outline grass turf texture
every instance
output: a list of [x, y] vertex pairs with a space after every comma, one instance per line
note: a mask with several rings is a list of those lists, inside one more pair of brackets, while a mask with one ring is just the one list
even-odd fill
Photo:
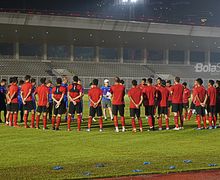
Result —
[[[113, 123], [109, 120], [104, 122], [104, 132], [99, 133], [98, 122], [93, 123], [91, 132], [86, 132], [88, 109], [87, 97], [84, 97], [84, 120], [81, 132], [76, 132], [76, 122], [72, 123], [72, 132], [66, 132], [66, 124], [62, 123], [60, 131], [28, 129], [7, 127], [2, 125], [0, 129], [1, 158], [0, 163], [0, 179], [48, 179], [55, 178], [60, 179], [77, 178], [75, 179], [83, 178], [112, 177], [128, 175], [133, 175], [153, 173], [159, 173], [178, 172], [192, 170], [219, 168], [219, 166], [213, 167], [208, 167], [208, 163], [220, 164], [220, 156], [219, 152], [220, 146], [220, 141], [216, 138], [219, 136], [220, 130], [205, 130], [199, 131], [192, 129], [196, 126], [193, 118], [190, 122], [185, 122], [185, 130], [177, 131], [161, 131], [147, 132], [147, 121], [143, 117], [144, 132], [132, 133], [129, 115], [128, 97], [126, 100], [126, 120], [128, 132], [123, 133], [115, 133]], [[53, 170], [53, 166], [63, 166], [62, 170]], [[192, 160], [192, 163], [186, 164], [182, 162], [187, 159]], [[137, 173], [131, 171], [139, 168], [143, 172]], [[104, 167], [96, 167], [96, 163], [103, 163]], [[146, 161], [152, 162], [150, 165], [142, 165]], [[168, 168], [175, 165], [176, 169], [171, 170]], [[173, 118], [170, 119], [171, 125], [173, 127]]]

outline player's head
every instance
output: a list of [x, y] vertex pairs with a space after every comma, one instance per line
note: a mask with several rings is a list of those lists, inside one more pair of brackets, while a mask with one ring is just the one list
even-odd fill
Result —
[[157, 79], [157, 84], [160, 85], [162, 80], [159, 76]]
[[184, 87], [185, 89], [187, 87], [187, 83], [185, 82], [182, 83], [182, 84]]
[[174, 83], [180, 83], [180, 77], [175, 77], [174, 81], [176, 82]]
[[13, 80], [13, 77], [10, 77], [9, 80], [10, 85], [11, 84]]
[[148, 78], [147, 81], [147, 83], [151, 85], [153, 83], [153, 79], [152, 78]]
[[79, 78], [77, 77], [79, 76], [74, 76], [73, 78], [73, 82], [78, 83]]
[[18, 82], [18, 78], [17, 77], [13, 77], [12, 79], [12, 83], [15, 84], [19, 83]]
[[6, 84], [6, 79], [2, 79], [0, 84], [2, 85], [0, 86], [5, 86]]
[[36, 79], [32, 78], [31, 81], [31, 83], [34, 87], [36, 84]]
[[31, 76], [30, 75], [26, 75], [25, 77], [25, 81], [28, 82], [30, 82], [31, 78]]
[[93, 88], [93, 83], [91, 81], [89, 84], [90, 89], [91, 88]]
[[164, 88], [166, 85], [166, 81], [165, 80], [161, 80], [161, 84]]
[[62, 84], [63, 82], [63, 84], [67, 84], [68, 83], [68, 79], [67, 76], [63, 76]]
[[141, 82], [142, 85], [146, 84], [146, 80], [147, 82], [146, 78], [143, 78]]
[[24, 80], [20, 80], [19, 82], [19, 86], [20, 86], [24, 84]]
[[92, 84], [95, 86], [99, 85], [98, 84], [98, 79], [93, 79]]
[[216, 80], [216, 87], [220, 87], [220, 81], [218, 80]]
[[104, 86], [109, 86], [109, 81], [110, 80], [106, 79], [104, 81]]
[[120, 82], [120, 84], [124, 85], [125, 81], [124, 83], [124, 80], [121, 79]]
[[115, 77], [114, 79], [115, 83], [119, 83], [118, 84], [120, 83], [120, 78], [119, 77]]
[[46, 85], [47, 83], [47, 87], [51, 87], [52, 83], [52, 81], [51, 80], [47, 80]]
[[80, 84], [81, 86], [82, 82], [81, 79], [78, 79], [78, 84]]
[[201, 78], [197, 78], [199, 79], [196, 79], [196, 84], [197, 86], [201, 86], [203, 84], [203, 80]]
[[41, 84], [45, 84], [46, 82], [46, 78], [44, 77], [40, 79]]
[[137, 80], [132, 80], [132, 86], [137, 86]]
[[61, 85], [62, 83], [62, 79], [61, 78], [57, 78], [56, 83], [58, 84], [56, 85]]
[[214, 80], [209, 80], [208, 85], [210, 86], [214, 86]]
[[166, 82], [166, 86], [169, 86], [167, 87], [171, 86], [171, 80], [167, 80]]

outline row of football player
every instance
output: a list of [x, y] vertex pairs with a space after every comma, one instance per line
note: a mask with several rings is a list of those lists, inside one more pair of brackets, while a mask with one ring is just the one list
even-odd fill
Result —
[[[180, 78], [176, 77], [174, 81], [174, 85], [166, 88], [166, 83], [164, 80], [158, 79], [160, 81], [157, 85], [153, 85], [152, 78], [147, 79], [147, 84], [138, 85], [136, 80], [132, 80], [132, 87], [129, 91], [128, 94], [130, 101], [130, 115], [132, 119], [132, 123], [133, 131], [136, 131], [135, 116], [138, 119], [140, 127], [140, 131], [142, 131], [142, 121], [140, 117], [140, 107], [143, 102], [145, 109], [145, 115], [148, 116], [148, 123], [150, 127], [150, 131], [154, 129], [155, 102], [158, 107], [158, 118], [159, 130], [162, 130], [162, 115], [164, 115], [166, 120], [166, 129], [169, 129], [169, 109], [170, 105], [169, 98], [172, 98], [172, 111], [174, 114], [175, 130], [183, 129], [183, 115], [182, 117], [183, 105], [186, 109], [190, 93], [187, 93], [187, 103], [183, 102], [186, 91], [186, 84], [180, 84]], [[56, 86], [52, 88], [52, 96], [54, 108], [52, 119], [52, 128], [58, 130], [61, 119], [61, 115], [65, 113], [66, 107], [64, 99], [65, 93], [70, 103], [68, 113], [67, 128], [70, 132], [70, 127], [72, 115], [76, 113], [77, 117], [78, 131], [80, 130], [81, 122], [83, 88], [78, 82], [78, 76], [73, 76], [73, 83], [67, 87], [61, 86], [62, 82], [62, 78], [58, 78]], [[195, 81], [195, 85], [192, 91], [192, 103], [195, 107], [197, 114], [198, 129], [201, 129], [201, 119], [206, 122], [205, 107], [208, 101], [208, 106], [210, 129], [212, 125], [212, 121], [214, 121], [214, 128], [216, 125], [216, 114], [215, 110], [216, 102], [216, 90], [214, 86], [214, 81], [210, 80], [208, 91], [204, 88], [202, 80], [200, 78]], [[124, 109], [125, 105], [124, 101], [125, 91], [125, 87], [120, 83], [120, 79], [116, 76], [114, 85], [110, 87], [110, 92], [112, 95], [112, 110], [114, 117], [114, 123], [116, 132], [118, 132], [118, 111], [121, 117], [122, 131], [125, 131], [125, 126]], [[94, 79], [88, 94], [90, 103], [90, 107], [88, 125], [88, 131], [90, 131], [92, 119], [96, 114], [99, 118], [100, 130], [101, 132], [103, 124], [101, 103], [103, 96], [103, 92], [98, 86], [98, 80]], [[47, 110], [50, 102], [48, 101], [50, 93], [48, 86], [46, 84], [46, 78], [41, 78], [41, 85], [36, 88], [34, 94], [38, 96], [38, 103], [36, 121], [36, 128], [39, 128], [40, 115], [43, 114], [43, 121], [44, 129], [46, 128], [47, 116]], [[27, 75], [25, 78], [25, 82], [21, 87], [21, 97], [24, 107], [24, 124], [26, 128], [28, 127], [27, 122], [28, 112], [32, 111], [31, 128], [35, 127], [35, 118], [32, 91], [32, 86], [30, 82], [31, 77]], [[17, 123], [18, 101], [18, 93], [17, 78], [13, 77], [7, 94], [7, 110], [9, 114], [8, 118], [11, 126], [14, 119], [14, 126], [18, 127]], [[180, 127], [178, 121], [179, 117], [180, 119]], [[204, 124], [204, 128], [206, 128], [206, 123]]]

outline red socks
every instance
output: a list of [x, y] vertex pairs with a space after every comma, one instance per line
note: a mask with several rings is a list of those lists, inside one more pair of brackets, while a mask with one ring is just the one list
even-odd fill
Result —
[[162, 119], [163, 118], [159, 117], [158, 122], [159, 128], [162, 128]]
[[36, 128], [38, 128], [39, 127], [40, 115], [37, 115], [36, 118]]
[[212, 126], [212, 120], [213, 120], [211, 115], [210, 117], [209, 115], [209, 126]]
[[198, 126], [198, 128], [201, 128], [201, 118], [198, 114], [196, 117], [196, 118]]
[[178, 116], [174, 116], [174, 120], [176, 128], [178, 128], [179, 127], [178, 122]]
[[52, 123], [52, 128], [56, 127], [55, 126], [56, 117], [54, 116], [52, 116], [52, 121], [51, 119]]
[[92, 121], [92, 117], [89, 117], [88, 122], [88, 129], [92, 128], [91, 127]]
[[142, 123], [142, 119], [140, 117], [139, 120], [139, 125], [141, 130], [143, 127]]
[[150, 127], [151, 129], [153, 126], [152, 117], [150, 116], [148, 116], [148, 124]]
[[125, 125], [125, 117], [123, 115], [121, 118], [121, 124], [123, 128]]
[[24, 114], [24, 126], [27, 127], [28, 127], [27, 123], [28, 115], [29, 114]]
[[118, 120], [117, 116], [114, 116], [114, 123], [115, 127], [118, 127]]
[[205, 116], [201, 118], [203, 119], [203, 125], [206, 130], [207, 125], [206, 127], [206, 116]]
[[103, 119], [104, 118], [100, 117], [99, 122], [100, 129], [104, 128], [103, 127]]
[[188, 122], [191, 118], [192, 114], [192, 110], [191, 108], [188, 114]]
[[166, 121], [166, 128], [169, 128], [169, 118], [167, 118]]
[[135, 129], [136, 129], [135, 118], [132, 118], [132, 128]]
[[57, 118], [56, 129], [60, 129], [59, 128], [61, 121], [61, 117], [59, 117]]
[[18, 116], [17, 113], [14, 113], [13, 116], [14, 122], [14, 126], [18, 126], [17, 123]]
[[13, 126], [13, 113], [10, 113], [9, 118], [9, 126]]
[[47, 127], [47, 116], [43, 116], [43, 126], [45, 130]]
[[69, 131], [70, 130], [71, 124], [71, 117], [72, 119], [71, 115], [68, 115], [67, 123], [67, 127]]
[[31, 119], [31, 128], [34, 128], [35, 124], [34, 125], [35, 118], [35, 114], [32, 114]]
[[214, 126], [216, 126], [217, 120], [216, 116], [213, 117], [214, 121]]
[[77, 121], [78, 127], [78, 131], [80, 131], [81, 127], [81, 115], [77, 115]]

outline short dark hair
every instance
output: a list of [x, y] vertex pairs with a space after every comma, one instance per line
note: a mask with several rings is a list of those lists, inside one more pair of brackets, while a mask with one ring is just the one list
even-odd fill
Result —
[[24, 80], [20, 80], [19, 83], [19, 85], [23, 85], [24, 84]]
[[115, 77], [114, 79], [116, 83], [120, 83], [120, 78], [119, 77]]
[[99, 81], [98, 79], [93, 79], [92, 84], [97, 86]]
[[162, 79], [163, 78], [159, 77], [156, 79], [162, 81]]
[[214, 83], [214, 80], [209, 80], [209, 85], [210, 83], [213, 87]]
[[166, 81], [165, 80], [161, 80], [161, 84], [162, 86], [166, 86]]
[[150, 85], [151, 84], [153, 83], [153, 79], [152, 78], [148, 78], [147, 81]]
[[7, 82], [6, 79], [2, 79], [1, 82], [5, 82], [6, 83]]
[[78, 76], [74, 76], [73, 79], [74, 82], [78, 82], [79, 79]]
[[182, 83], [183, 86], [187, 86], [187, 83], [185, 82]]
[[137, 80], [132, 80], [132, 84], [133, 86], [137, 86]]
[[18, 78], [17, 77], [13, 77], [12, 79], [12, 83], [17, 83], [18, 82]]
[[168, 80], [165, 82], [171, 84], [171, 80]]
[[9, 79], [9, 83], [12, 83], [13, 79], [13, 77], [10, 77]]
[[126, 83], [124, 81], [124, 80], [121, 79], [120, 82], [122, 84]]
[[146, 78], [143, 78], [142, 80], [145, 84], [147, 80], [146, 79]]
[[31, 76], [30, 75], [26, 75], [25, 78], [26, 82], [28, 79], [30, 82]]
[[47, 83], [46, 82], [46, 78], [44, 77], [40, 79], [40, 82], [43, 84]]
[[56, 79], [57, 84], [62, 84], [62, 79], [61, 78], [57, 78], [57, 81]]
[[199, 78], [195, 80], [197, 81], [196, 82], [200, 85], [204, 84], [203, 83], [203, 80], [200, 78]]
[[175, 81], [179, 83], [180, 81], [180, 77], [175, 77]]
[[31, 80], [31, 83], [35, 83], [36, 81], [35, 77], [34, 79], [33, 77]]

